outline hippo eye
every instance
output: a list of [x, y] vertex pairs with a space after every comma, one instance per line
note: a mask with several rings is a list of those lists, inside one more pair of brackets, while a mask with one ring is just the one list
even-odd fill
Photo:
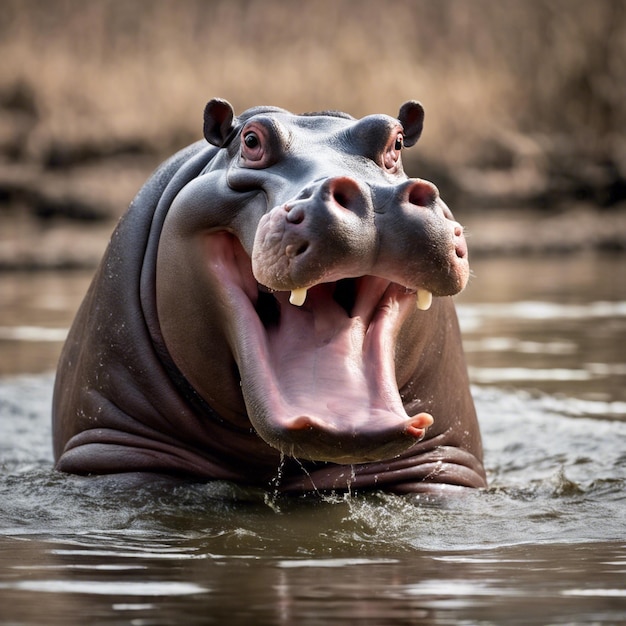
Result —
[[257, 135], [253, 132], [248, 132], [244, 137], [244, 142], [247, 148], [252, 149], [259, 147], [260, 141]]
[[244, 161], [250, 166], [258, 167], [262, 165], [264, 157], [267, 156], [266, 151], [264, 146], [266, 142], [264, 136], [261, 131], [252, 130], [248, 130], [243, 133], [242, 139], [241, 154]]
[[242, 130], [240, 145], [240, 162], [242, 166], [246, 168], [259, 169], [267, 167], [273, 163], [277, 155], [277, 143], [276, 134], [273, 126], [270, 121], [259, 120], [255, 120], [248, 123]]
[[402, 133], [397, 133], [394, 139], [392, 136], [390, 144], [389, 142], [383, 154], [383, 164], [384, 168], [393, 173], [397, 171], [400, 167], [399, 163], [400, 161], [400, 153], [403, 146], [403, 137]]

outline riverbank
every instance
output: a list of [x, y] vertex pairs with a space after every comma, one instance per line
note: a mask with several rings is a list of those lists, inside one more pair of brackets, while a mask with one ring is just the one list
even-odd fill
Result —
[[626, 88], [624, 56], [626, 5], [619, 0], [534, 0], [530, 2], [483, 0], [410, 0], [329, 0], [299, 5], [279, 0], [253, 4], [245, 0], [188, 0], [184, 3], [110, 0], [106, 2], [6, 0], [0, 26], [0, 245], [0, 269], [95, 267], [114, 225], [151, 172], [164, 158], [201, 137], [203, 107], [212, 96], [228, 98], [238, 114], [253, 105], [271, 104], [296, 112], [337, 108], [358, 117], [376, 113], [395, 114], [406, 99], [420, 99], [427, 113], [420, 143], [403, 154], [406, 173], [433, 181], [470, 235], [471, 255], [517, 254], [626, 249]]
[[[84, 158], [63, 167], [48, 167], [35, 163], [0, 163], [0, 270], [25, 270], [94, 268], [101, 257], [115, 224], [164, 155], [149, 151], [133, 154], [122, 152]], [[442, 164], [408, 162], [407, 169], [435, 182], [458, 219], [466, 228], [471, 255], [558, 254], [595, 250], [626, 250], [626, 203], [605, 185], [588, 186], [585, 195], [573, 189], [555, 192], [556, 183], [544, 174], [541, 189], [537, 183], [522, 188], [517, 171], [468, 169], [447, 170]], [[609, 204], [600, 202], [604, 196], [613, 199]]]

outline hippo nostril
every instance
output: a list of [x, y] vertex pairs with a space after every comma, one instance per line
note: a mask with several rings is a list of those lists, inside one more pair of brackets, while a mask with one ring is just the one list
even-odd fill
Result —
[[348, 177], [341, 177], [330, 180], [329, 188], [330, 196], [336, 204], [345, 209], [352, 211], [358, 210], [362, 202], [362, 193], [357, 183]]
[[297, 207], [292, 207], [287, 209], [287, 219], [290, 223], [295, 224], [299, 224], [303, 222], [305, 217], [304, 209], [300, 206], [295, 206]]
[[309, 246], [309, 242], [303, 242], [298, 246], [295, 244], [290, 244], [285, 247], [285, 252], [286, 256], [290, 258], [294, 258], [300, 255], [305, 253]]
[[348, 197], [344, 194], [340, 192], [335, 192], [334, 194], [334, 198], [337, 204], [347, 209], [349, 208], [349, 201]]
[[462, 226], [458, 223], [454, 223], [454, 245], [456, 256], [460, 259], [465, 259], [468, 253], [467, 246], [464, 235], [464, 230]]
[[439, 196], [438, 188], [430, 182], [423, 180], [416, 180], [410, 186], [408, 194], [408, 202], [411, 204], [422, 207], [426, 207], [434, 205]]

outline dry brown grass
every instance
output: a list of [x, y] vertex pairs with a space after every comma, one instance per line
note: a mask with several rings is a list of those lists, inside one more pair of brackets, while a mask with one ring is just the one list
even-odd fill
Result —
[[90, 0], [0, 0], [0, 93], [21, 82], [33, 88], [39, 112], [37, 127], [28, 137], [28, 154], [35, 156], [55, 141], [111, 140], [138, 137], [166, 152], [200, 136], [202, 107], [211, 96], [226, 97], [239, 111], [256, 104], [273, 104], [296, 111], [337, 108], [359, 116], [374, 112], [396, 113], [399, 105], [408, 98], [419, 98], [426, 107], [427, 123], [422, 150], [450, 164], [490, 158], [484, 139], [497, 136], [540, 138], [546, 134], [576, 138], [589, 149], [602, 149], [626, 128], [626, 3], [622, 0], [326, 0], [295, 2], [291, 0]]

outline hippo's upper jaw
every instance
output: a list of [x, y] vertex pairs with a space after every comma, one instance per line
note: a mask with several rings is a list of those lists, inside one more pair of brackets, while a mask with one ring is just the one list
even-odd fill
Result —
[[404, 180], [399, 184], [380, 186], [370, 183], [361, 183], [347, 176], [329, 178], [308, 187], [298, 197], [273, 208], [262, 217], [256, 230], [252, 254], [252, 270], [258, 282], [274, 290], [292, 290], [292, 303], [304, 302], [307, 289], [315, 285], [344, 278], [371, 275], [383, 277], [418, 293], [418, 299], [427, 309], [431, 294], [438, 296], [453, 295], [465, 288], [469, 275], [467, 250], [462, 227], [454, 219], [432, 183], [420, 179]]
[[[359, 121], [336, 116], [294, 116], [280, 110], [256, 110], [235, 121], [230, 104], [212, 100], [205, 115], [205, 133], [208, 140], [223, 148], [205, 173], [182, 190], [171, 208], [161, 238], [163, 242], [179, 241], [177, 248], [162, 242], [159, 254], [157, 297], [163, 337], [174, 362], [203, 397], [214, 406], [216, 383], [229, 388], [230, 410], [246, 416], [263, 440], [287, 455], [305, 459], [353, 464], [396, 457], [420, 441], [433, 420], [426, 395], [401, 397], [399, 389], [410, 381], [420, 358], [409, 335], [427, 316], [436, 317], [438, 305], [429, 311], [432, 296], [453, 295], [465, 287], [469, 273], [464, 233], [430, 182], [407, 178], [401, 167], [400, 149], [417, 141], [424, 113], [418, 103], [408, 103], [401, 109], [400, 122], [384, 116], [370, 116]], [[220, 303], [223, 319], [181, 326], [171, 313], [181, 307], [180, 281], [189, 279], [196, 285], [183, 291], [206, 291], [197, 302], [188, 302], [185, 318], [198, 317], [209, 298]], [[233, 354], [235, 369], [230, 379], [219, 373], [207, 376], [211, 366], [206, 352], [221, 344]], [[246, 405], [237, 407], [239, 393]]]

